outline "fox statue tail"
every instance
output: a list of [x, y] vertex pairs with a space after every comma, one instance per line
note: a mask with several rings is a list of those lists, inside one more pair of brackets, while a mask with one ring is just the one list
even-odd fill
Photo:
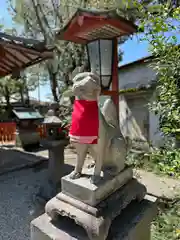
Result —
[[128, 150], [130, 150], [132, 145], [132, 141], [129, 136], [123, 136], [122, 132], [119, 125], [117, 113], [115, 105], [111, 99], [107, 99], [104, 103], [103, 108], [102, 106], [101, 111], [105, 120], [108, 124], [112, 126], [116, 129], [117, 133], [119, 132], [120, 136], [121, 134], [125, 142], [127, 149]]

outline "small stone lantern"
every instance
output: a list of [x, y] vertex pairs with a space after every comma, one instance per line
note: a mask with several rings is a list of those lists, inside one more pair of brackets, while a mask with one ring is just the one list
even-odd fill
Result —
[[55, 115], [54, 110], [49, 110], [47, 116], [44, 120], [43, 124], [46, 126], [46, 132], [48, 141], [49, 140], [55, 141], [56, 140], [63, 140], [65, 138], [65, 134], [61, 131], [62, 121], [56, 116]]
[[44, 148], [48, 149], [49, 154], [48, 171], [48, 183], [45, 183], [45, 185], [40, 191], [40, 197], [45, 199], [46, 200], [47, 200], [54, 196], [57, 192], [59, 190], [61, 179], [64, 175], [66, 175], [64, 167], [64, 150], [66, 146], [67, 146], [69, 141], [67, 137], [65, 132], [63, 132], [62, 127], [62, 122], [59, 117], [55, 116], [55, 111], [52, 109], [50, 109], [47, 114], [45, 118], [43, 123], [46, 127], [46, 131], [47, 137], [43, 141], [42, 139], [41, 144]]

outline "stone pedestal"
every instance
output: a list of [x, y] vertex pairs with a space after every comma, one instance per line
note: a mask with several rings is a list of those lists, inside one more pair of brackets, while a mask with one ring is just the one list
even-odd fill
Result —
[[68, 218], [72, 219], [87, 232], [87, 234], [90, 240], [105, 240], [108, 234], [111, 225], [113, 220], [134, 200], [141, 201], [144, 197], [146, 193], [146, 188], [136, 180], [131, 177], [133, 177], [133, 173], [131, 168], [126, 168], [116, 176], [102, 176], [102, 180], [96, 185], [91, 183], [90, 179], [93, 173], [92, 168], [91, 170], [85, 169], [81, 178], [74, 180], [71, 179], [69, 175], [62, 178], [62, 192], [52, 199], [46, 204], [45, 211], [53, 220], [58, 218], [59, 215], [68, 217]]
[[139, 184], [134, 178], [121, 188], [115, 192], [95, 206], [91, 206], [81, 201], [77, 200], [62, 193], [58, 194], [55, 198], [51, 199], [46, 205], [46, 213], [53, 219], [57, 219], [58, 215], [65, 216], [69, 218], [74, 220], [77, 224], [85, 229], [90, 240], [105, 240], [108, 234], [111, 225], [113, 220], [134, 200], [140, 201], [143, 200], [144, 196], [146, 192], [144, 186]]
[[[140, 202], [135, 201], [131, 202], [113, 222], [110, 228], [109, 233], [106, 239], [107, 240], [150, 240], [150, 229], [151, 223], [153, 219], [157, 214], [157, 209], [156, 198], [151, 197], [147, 195], [144, 200]], [[44, 214], [31, 222], [31, 240], [89, 240], [89, 239], [84, 229], [79, 226], [73, 221], [67, 218], [60, 216], [56, 221], [52, 221], [52, 219], [46, 214]]]
[[[125, 168], [124, 170], [115, 176], [104, 175], [97, 185], [90, 183], [90, 180], [93, 173], [93, 169], [85, 169], [81, 178], [74, 180], [71, 179], [69, 175], [62, 178], [61, 182], [62, 186], [61, 192], [58, 194], [47, 203], [45, 209], [46, 215], [41, 216], [41, 218], [35, 222], [32, 223], [32, 240], [66, 239], [113, 240], [118, 239], [123, 240], [127, 239], [136, 240], [150, 240], [150, 224], [154, 215], [150, 214], [155, 205], [156, 199], [144, 199], [146, 194], [146, 189], [144, 185], [140, 184], [137, 180], [133, 178], [133, 173], [131, 168]], [[46, 237], [43, 238], [43, 226], [42, 221], [44, 221], [44, 226], [47, 225], [47, 229], [53, 229], [49, 231], [49, 237], [45, 229], [44, 229]], [[74, 227], [67, 228], [74, 222]], [[41, 226], [37, 224], [42, 224], [41, 230], [37, 229]], [[63, 223], [66, 228], [61, 228]]]
[[92, 168], [90, 169], [85, 169], [81, 178], [73, 180], [68, 175], [62, 178], [61, 182], [62, 184], [62, 190], [61, 188], [62, 193], [78, 200], [91, 206], [96, 206], [98, 203], [106, 198], [114, 192], [119, 189], [130, 180], [132, 179], [133, 175], [133, 170], [130, 168], [126, 168], [116, 176], [105, 176], [101, 175], [102, 178], [97, 185], [90, 183], [90, 179], [93, 173], [93, 169]]
[[65, 147], [68, 143], [68, 140], [56, 140], [52, 141], [46, 140], [42, 140], [41, 143], [43, 147], [48, 149], [49, 154], [48, 167], [48, 178], [46, 183], [42, 186], [38, 195], [46, 200], [48, 200], [55, 196], [60, 189], [61, 183], [61, 178], [66, 174], [64, 170], [64, 151]]

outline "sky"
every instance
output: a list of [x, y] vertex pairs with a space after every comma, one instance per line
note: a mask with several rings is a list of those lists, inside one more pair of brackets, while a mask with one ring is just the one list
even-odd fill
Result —
[[[135, 34], [132, 38], [132, 39], [127, 40], [122, 46], [121, 44], [121, 49], [124, 53], [123, 56], [123, 60], [120, 65], [123, 65], [128, 63], [150, 55], [150, 54], [148, 51], [148, 44], [146, 41], [140, 42], [139, 37], [136, 35]], [[0, 22], [4, 24], [6, 28], [10, 28], [14, 25], [13, 24], [10, 14], [8, 13], [6, 0], [0, 0], [1, 1], [0, 14]], [[38, 98], [39, 94], [38, 93], [40, 92], [40, 99], [41, 101], [45, 101], [48, 100], [47, 96], [51, 95], [51, 92], [49, 84], [40, 87], [40, 90], [39, 92], [37, 88], [34, 92], [30, 93], [30, 96], [36, 98]]]
[[0, 14], [0, 22], [6, 25], [7, 28], [12, 26], [13, 25], [12, 20], [10, 14], [9, 14], [7, 9], [8, 7], [6, 1], [7, 0], [0, 0], [1, 1]]

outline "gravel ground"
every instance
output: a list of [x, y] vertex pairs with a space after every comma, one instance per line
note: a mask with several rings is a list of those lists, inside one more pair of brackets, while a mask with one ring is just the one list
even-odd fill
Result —
[[30, 222], [42, 213], [44, 209], [44, 204], [37, 199], [36, 195], [40, 187], [46, 178], [47, 170], [42, 170], [38, 172], [33, 171], [33, 169], [24, 170], [7, 174], [8, 175], [0, 176], [0, 202], [1, 200], [0, 209], [0, 240], [30, 240]]
[[0, 148], [0, 175], [8, 172], [11, 171], [26, 167], [27, 166], [31, 166], [37, 163], [47, 160], [48, 154], [45, 155], [47, 155], [46, 159], [43, 155], [38, 155], [40, 156], [31, 153], [25, 152], [21, 150], [14, 148], [12, 148], [10, 149], [2, 147], [4, 148]]
[[[43, 186], [47, 179], [47, 170], [40, 166], [40, 168], [31, 168], [8, 173], [4, 175], [0, 176], [0, 235], [0, 240], [30, 240], [30, 222], [44, 212], [44, 203], [38, 199], [36, 195], [39, 191], [40, 187]], [[11, 162], [16, 161], [15, 165], [21, 164], [21, 152], [17, 153], [18, 157], [14, 154], [13, 150], [8, 151], [3, 148], [1, 154], [1, 159], [7, 159], [8, 165], [11, 159]], [[48, 157], [48, 151], [40, 151], [40, 152], [32, 154], [27, 155], [28, 159], [34, 162], [36, 157]], [[66, 150], [66, 155], [67, 163], [74, 165], [75, 163], [73, 154]], [[5, 155], [8, 153], [10, 155]]]

